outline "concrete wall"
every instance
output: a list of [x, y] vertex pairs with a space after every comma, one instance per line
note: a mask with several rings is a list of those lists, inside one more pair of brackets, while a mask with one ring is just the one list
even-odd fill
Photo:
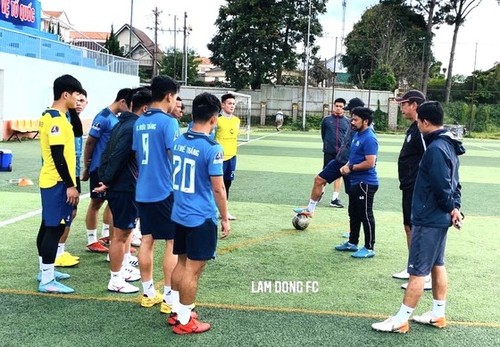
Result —
[[[303, 87], [297, 86], [262, 85], [260, 90], [240, 90], [237, 92], [250, 95], [252, 99], [252, 117], [259, 118], [262, 125], [266, 115], [267, 116], [275, 115], [277, 111], [281, 110], [287, 115], [292, 116], [294, 120], [302, 118], [303, 100]], [[387, 112], [394, 107], [389, 100], [394, 98], [392, 92], [386, 91], [372, 91], [368, 90], [336, 88], [333, 99], [341, 97], [347, 100], [356, 97], [361, 98], [370, 107], [375, 110], [379, 101], [382, 112]], [[332, 96], [332, 88], [324, 88], [308, 87], [307, 94], [306, 111], [306, 115], [326, 115], [331, 110]], [[180, 95], [183, 99], [187, 109], [187, 113], [191, 113], [191, 103], [194, 97], [199, 94], [206, 91], [218, 95], [222, 94], [228, 91], [228, 89], [187, 86], [181, 88]]]
[[4, 53], [0, 53], [0, 140], [7, 139], [10, 135], [9, 120], [22, 119], [38, 119], [45, 108], [51, 105], [53, 100], [52, 86], [54, 79], [64, 74], [71, 74], [79, 80], [88, 93], [89, 104], [81, 116], [87, 129], [92, 119], [100, 110], [113, 102], [119, 89], [126, 87], [139, 87], [139, 77], [135, 76], [120, 74], [61, 63]]

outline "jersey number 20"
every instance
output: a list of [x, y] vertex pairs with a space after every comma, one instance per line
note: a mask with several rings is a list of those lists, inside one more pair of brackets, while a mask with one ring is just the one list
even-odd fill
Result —
[[185, 193], [195, 193], [195, 160], [188, 158], [184, 158], [184, 159], [177, 155], [173, 155], [173, 190], [179, 190]]

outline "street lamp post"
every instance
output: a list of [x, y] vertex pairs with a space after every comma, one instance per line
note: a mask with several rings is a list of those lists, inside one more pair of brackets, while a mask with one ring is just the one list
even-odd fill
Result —
[[309, 0], [308, 19], [307, 35], [306, 42], [306, 49], [305, 72], [305, 77], [303, 93], [303, 107], [302, 124], [302, 128], [305, 132], [306, 126], [306, 112], [307, 98], [308, 76], [309, 71], [310, 47], [310, 41], [311, 19], [311, 12], [312, 0]]

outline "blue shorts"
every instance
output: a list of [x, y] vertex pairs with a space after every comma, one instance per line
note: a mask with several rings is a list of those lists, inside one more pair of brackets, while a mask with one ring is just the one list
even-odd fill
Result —
[[435, 228], [420, 226], [412, 226], [411, 235], [411, 240], [409, 253], [408, 266], [407, 270], [409, 274], [416, 276], [425, 276], [429, 274], [434, 266], [444, 266], [444, 256], [446, 244], [446, 237], [448, 228]]
[[337, 154], [335, 153], [323, 153], [323, 169], [333, 160], [335, 160]]
[[67, 203], [67, 190], [66, 185], [62, 182], [58, 182], [56, 185], [50, 188], [40, 188], [42, 204], [42, 219], [46, 227], [54, 227], [63, 224], [69, 227], [71, 224], [71, 217], [73, 212], [74, 206]]
[[136, 222], [138, 215], [137, 204], [135, 200], [135, 192], [121, 192], [107, 191], [107, 198], [108, 202], [113, 218], [113, 225], [119, 229], [126, 230], [135, 228]]
[[97, 193], [93, 192], [93, 189], [99, 186], [99, 182], [100, 182], [98, 175], [98, 171], [96, 168], [96, 170], [89, 172], [89, 179], [90, 195], [91, 199], [100, 199], [105, 200], [106, 198], [106, 193]]
[[235, 179], [234, 178], [236, 168], [236, 164], [237, 160], [236, 156], [234, 156], [230, 159], [225, 161], [223, 161], [223, 179], [227, 181], [231, 181]]
[[171, 220], [171, 216], [173, 204], [173, 192], [165, 200], [157, 202], [147, 203], [139, 202], [137, 203], [141, 226], [141, 235], [152, 235], [153, 239], [158, 240], [174, 240], [175, 228], [174, 222]]
[[340, 168], [346, 164], [342, 164], [335, 160], [331, 160], [318, 175], [329, 183], [329, 184], [341, 177]]
[[206, 219], [204, 223], [196, 227], [186, 227], [175, 222], [175, 236], [173, 250], [173, 254], [186, 254], [187, 258], [191, 260], [204, 261], [214, 259], [216, 250], [217, 240], [217, 226], [212, 219]]

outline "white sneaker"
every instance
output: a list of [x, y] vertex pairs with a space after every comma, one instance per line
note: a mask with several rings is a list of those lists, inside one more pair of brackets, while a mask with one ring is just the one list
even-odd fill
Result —
[[236, 220], [237, 218], [229, 213], [228, 214], [228, 220]]
[[139, 238], [134, 232], [131, 239], [131, 245], [135, 247], [140, 247], [141, 245], [141, 238]]
[[393, 274], [392, 277], [398, 279], [408, 280], [409, 278], [409, 272], [408, 274], [407, 269], [404, 269], [403, 271]]
[[109, 252], [106, 256], [106, 261], [109, 262], [110, 262], [110, 257]]
[[431, 325], [438, 328], [442, 328], [446, 327], [446, 321], [445, 317], [441, 317], [437, 318], [433, 317], [432, 312], [433, 311], [429, 311], [420, 316], [414, 316], [413, 315], [412, 320], [418, 323], [423, 324]]
[[140, 280], [140, 271], [137, 269], [133, 267], [124, 267], [121, 272], [122, 278], [127, 282], [132, 282]]
[[138, 222], [136, 228], [133, 229], [131, 241], [131, 245], [135, 247], [140, 247], [141, 243], [142, 236], [139, 223]]
[[138, 259], [136, 256], [130, 255], [129, 258], [129, 265], [134, 266], [132, 267], [137, 267], [139, 266]]
[[[432, 279], [430, 275], [427, 275], [425, 278], [424, 286], [424, 290], [432, 290]], [[401, 285], [401, 286], [402, 289], [406, 289], [408, 285], [408, 283], [405, 283]]]
[[123, 279], [119, 279], [121, 280], [110, 280], [108, 284], [108, 290], [113, 292], [130, 294], [128, 293], [135, 293], [139, 292], [139, 288], [128, 283]]
[[371, 326], [373, 330], [384, 332], [403, 333], [407, 333], [409, 330], [409, 326], [408, 321], [405, 322], [401, 324], [395, 321], [393, 317], [389, 317], [389, 318], [382, 322], [375, 323]]

